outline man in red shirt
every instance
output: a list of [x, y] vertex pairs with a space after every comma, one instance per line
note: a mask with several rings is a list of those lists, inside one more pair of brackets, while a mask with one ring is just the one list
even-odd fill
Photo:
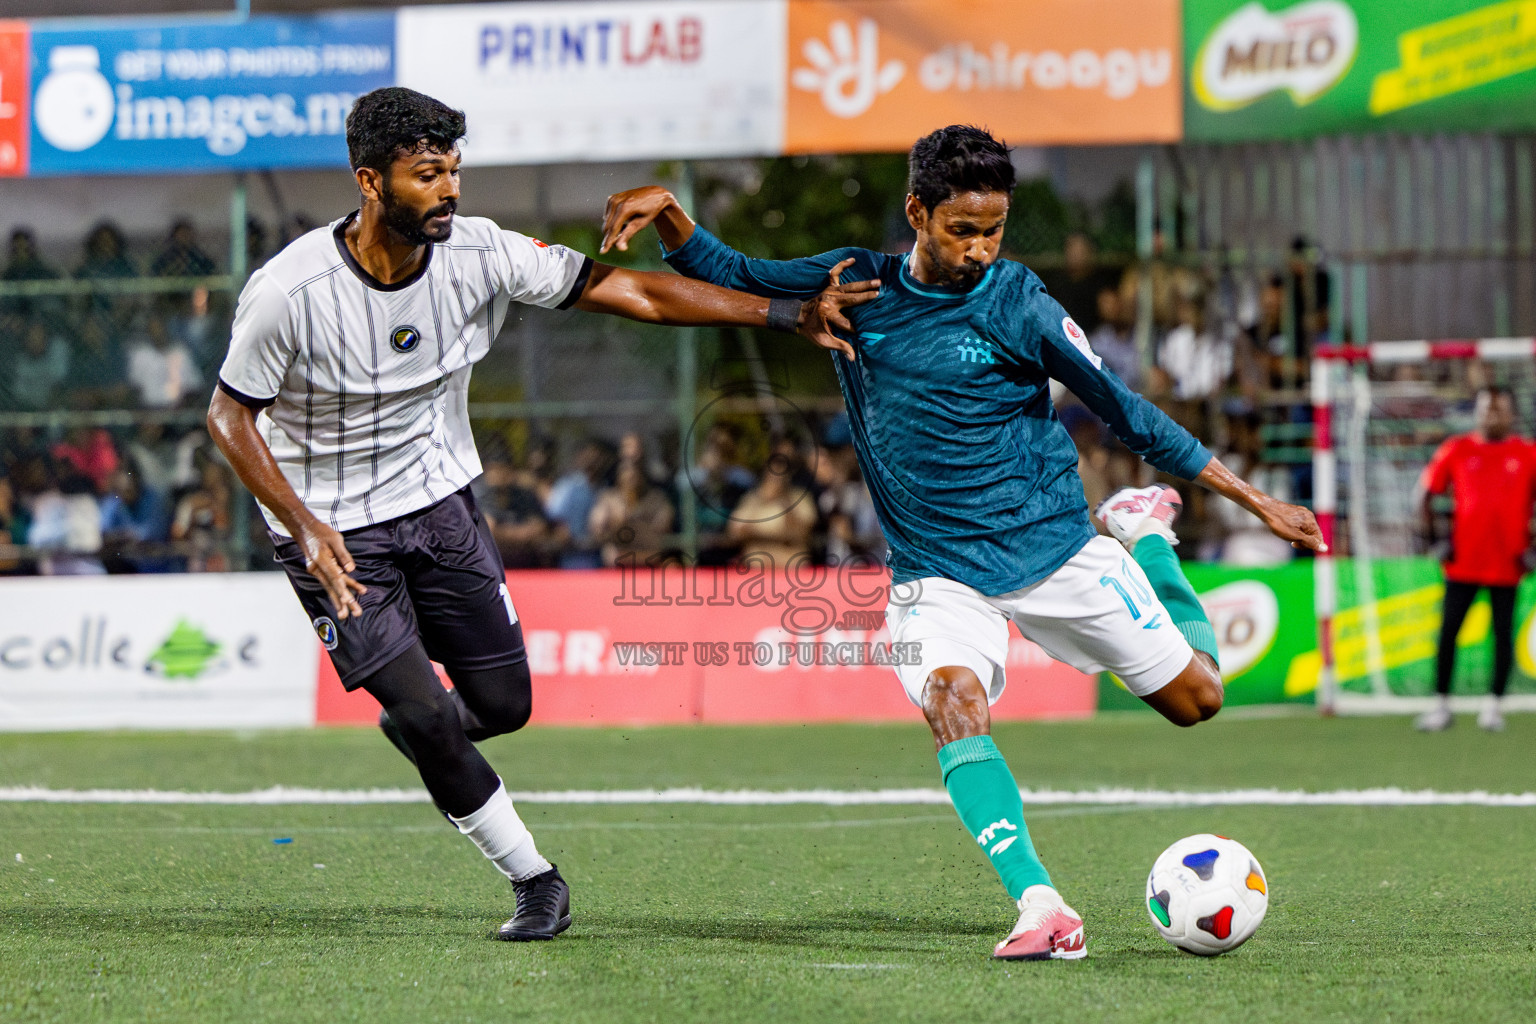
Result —
[[1443, 441], [1419, 481], [1418, 505], [1426, 540], [1433, 546], [1436, 540], [1430, 498], [1449, 491], [1455, 501], [1449, 547], [1440, 546], [1446, 582], [1436, 670], [1437, 706], [1416, 720], [1418, 730], [1441, 731], [1452, 724], [1449, 695], [1456, 657], [1456, 638], [1469, 608], [1482, 588], [1489, 591], [1495, 647], [1490, 700], [1477, 720], [1482, 728], [1497, 732], [1505, 726], [1499, 706], [1514, 662], [1513, 618], [1517, 584], [1533, 562], [1530, 525], [1536, 494], [1536, 444], [1511, 434], [1515, 419], [1514, 397], [1505, 387], [1486, 386], [1477, 391], [1474, 432]]

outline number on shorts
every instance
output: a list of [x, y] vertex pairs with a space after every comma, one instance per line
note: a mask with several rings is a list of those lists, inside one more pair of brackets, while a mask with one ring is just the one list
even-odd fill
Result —
[[1099, 578], [1101, 586], [1113, 588], [1121, 598], [1133, 620], [1138, 620], [1143, 616], [1132, 594], [1148, 605], [1152, 604], [1153, 596], [1130, 569], [1127, 561], [1123, 560], [1120, 573], [1123, 580], [1107, 574]]

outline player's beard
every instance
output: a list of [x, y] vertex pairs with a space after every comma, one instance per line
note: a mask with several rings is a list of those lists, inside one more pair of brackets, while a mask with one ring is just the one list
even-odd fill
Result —
[[[452, 231], [452, 216], [456, 211], [457, 204], [455, 200], [449, 200], [421, 214], [397, 201], [386, 180], [382, 190], [385, 223], [388, 228], [409, 244], [418, 245], [447, 241]], [[445, 214], [449, 217], [440, 228], [428, 229], [428, 221]]]
[[945, 287], [970, 288], [977, 284], [988, 268], [986, 264], [966, 263], [958, 267], [947, 264], [944, 259], [942, 248], [936, 240], [929, 238], [925, 243], [925, 253], [929, 264], [942, 278], [935, 283]]

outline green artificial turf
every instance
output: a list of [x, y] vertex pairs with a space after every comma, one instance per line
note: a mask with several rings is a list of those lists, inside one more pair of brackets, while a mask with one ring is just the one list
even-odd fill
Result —
[[[1060, 889], [1086, 919], [1090, 956], [1081, 962], [1003, 965], [987, 957], [1015, 915], [973, 842], [943, 806], [525, 805], [524, 817], [573, 886], [573, 929], [550, 944], [500, 944], [485, 937], [512, 911], [511, 888], [427, 806], [127, 806], [0, 803], [0, 1021], [744, 1021], [751, 1020], [1410, 1021], [1530, 1021], [1536, 1010], [1536, 808], [1148, 808], [1076, 806], [1026, 809], [1031, 829]], [[1508, 733], [1489, 737], [1464, 721], [1446, 735], [1413, 734], [1405, 720], [1222, 719], [1188, 732], [1132, 715], [1082, 723], [999, 727], [999, 743], [1025, 786], [1328, 789], [1370, 786], [1517, 791], [1536, 790], [1536, 718], [1512, 717]], [[512, 788], [867, 788], [939, 785], [927, 730], [920, 726], [531, 731], [484, 745]], [[412, 785], [411, 768], [370, 730], [250, 734], [0, 735], [0, 786], [250, 790], [276, 784], [346, 788]], [[1273, 892], [1268, 919], [1247, 947], [1211, 961], [1177, 953], [1155, 936], [1141, 901], [1147, 868], [1169, 841], [1206, 830], [1245, 841], [1264, 864]]]

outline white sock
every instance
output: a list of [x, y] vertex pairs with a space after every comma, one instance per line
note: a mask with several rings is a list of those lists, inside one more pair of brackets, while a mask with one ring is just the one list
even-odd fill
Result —
[[522, 881], [551, 869], [551, 864], [540, 855], [530, 832], [517, 813], [503, 785], [499, 781], [498, 788], [481, 808], [462, 818], [449, 818], [511, 881]]
[[1065, 905], [1058, 891], [1048, 884], [1037, 884], [1027, 887], [1021, 894], [1017, 904], [1022, 908], [1025, 903], [1038, 901], [1053, 905]]
[[1147, 536], [1156, 534], [1165, 538], [1171, 546], [1177, 546], [1180, 542], [1171, 527], [1164, 521], [1148, 516], [1133, 534], [1127, 547], [1133, 553], [1136, 543]]
[[1449, 703], [1449, 696], [1444, 694], [1439, 694], [1437, 697], [1437, 710], [1444, 712], [1449, 712], [1450, 708]]

